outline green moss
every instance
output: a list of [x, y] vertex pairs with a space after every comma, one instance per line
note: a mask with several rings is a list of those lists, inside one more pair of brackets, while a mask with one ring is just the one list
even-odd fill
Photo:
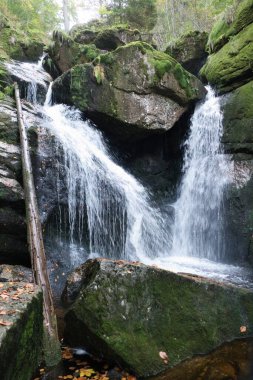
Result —
[[[126, 264], [125, 270], [121, 269], [122, 274], [110, 267], [96, 277], [92, 284], [81, 291], [80, 296], [73, 307], [74, 312], [79, 321], [83, 321], [88, 329], [109, 346], [120, 358], [124, 365], [128, 364], [139, 376], [150, 375], [166, 368], [159, 356], [159, 351], [165, 351], [169, 357], [168, 366], [173, 366], [192, 355], [201, 353], [208, 352], [223, 342], [240, 336], [240, 326], [247, 325], [249, 336], [253, 331], [253, 305], [252, 292], [220, 286], [203, 281], [198, 281], [187, 279], [165, 271], [154, 270], [150, 268], [141, 272], [136, 267]], [[77, 333], [73, 330], [73, 335]]]
[[237, 148], [242, 150], [245, 144], [245, 150], [249, 149], [249, 144], [252, 145], [251, 149], [253, 153], [253, 84], [253, 80], [245, 85], [239, 88], [229, 95], [229, 96], [224, 107], [224, 117], [223, 121], [224, 129], [223, 143], [233, 144], [234, 150]]
[[5, 380], [11, 380], [16, 379], [25, 380], [30, 379], [39, 364], [41, 357], [42, 346], [43, 328], [42, 294], [41, 293], [29, 303], [27, 309], [24, 311], [22, 316], [6, 334], [4, 341], [1, 342], [0, 359], [1, 357], [0, 364], [1, 373]]
[[201, 76], [209, 82], [217, 87], [220, 92], [226, 92], [238, 87], [253, 78], [253, 71], [252, 67], [253, 55], [253, 22], [238, 34], [231, 38], [229, 42], [225, 45], [216, 53], [210, 56], [206, 64], [201, 71]]
[[239, 33], [242, 29], [246, 27], [253, 22], [253, 0], [246, 0], [238, 2], [238, 0], [235, 0], [233, 5], [228, 7], [226, 11], [221, 15], [219, 19], [215, 24], [209, 36], [207, 47], [208, 52], [210, 53], [218, 51], [224, 44], [228, 42], [230, 37]]
[[94, 75], [98, 84], [102, 84], [104, 80], [105, 77], [104, 68], [102, 65], [98, 65], [96, 66], [95, 66], [93, 71], [94, 73]]

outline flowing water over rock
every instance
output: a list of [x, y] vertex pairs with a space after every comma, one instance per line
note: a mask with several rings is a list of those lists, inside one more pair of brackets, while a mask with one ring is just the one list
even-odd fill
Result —
[[223, 203], [224, 191], [226, 187], [232, 180], [232, 166], [227, 155], [223, 154], [222, 148], [220, 142], [223, 133], [222, 116], [219, 100], [215, 95], [214, 91], [209, 87], [207, 96], [205, 102], [197, 107], [192, 118], [190, 132], [189, 136], [185, 144], [185, 152], [183, 172], [184, 172], [179, 197], [175, 205], [175, 223], [173, 245], [173, 254], [177, 256], [189, 256], [209, 259], [216, 261], [222, 261], [226, 259], [224, 232], [223, 209]]
[[[56, 143], [56, 156], [60, 157], [66, 181], [67, 195], [67, 209], [63, 210], [60, 203], [57, 220], [57, 232], [53, 228], [46, 238], [55, 243], [54, 249], [50, 246], [48, 250], [49, 260], [60, 261], [57, 277], [83, 262], [89, 257], [99, 256], [120, 259], [137, 260], [177, 272], [185, 272], [205, 276], [249, 286], [252, 281], [251, 271], [238, 266], [221, 263], [226, 261], [222, 215], [224, 190], [231, 180], [231, 163], [223, 153], [219, 142], [222, 134], [222, 116], [218, 99], [210, 88], [205, 102], [198, 106], [193, 116], [189, 136], [185, 144], [184, 173], [178, 199], [174, 205], [175, 213], [174, 225], [169, 215], [164, 213], [152, 202], [148, 192], [140, 182], [120, 166], [107, 147], [103, 135], [88, 121], [83, 121], [80, 112], [64, 105], [51, 105], [51, 87], [50, 85], [43, 110], [44, 116], [44, 127], [54, 136]], [[27, 79], [30, 75], [30, 83], [34, 83], [38, 72], [43, 73], [41, 67], [27, 64], [20, 64]], [[59, 181], [55, 189], [60, 200], [61, 185]], [[19, 75], [14, 67], [9, 66], [10, 71], [15, 71], [15, 75]], [[31, 100], [36, 101], [36, 95]]]

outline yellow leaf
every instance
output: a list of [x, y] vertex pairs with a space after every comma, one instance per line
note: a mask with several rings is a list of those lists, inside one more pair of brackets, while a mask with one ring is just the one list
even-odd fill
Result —
[[92, 369], [86, 369], [82, 368], [81, 370], [80, 368], [80, 377], [90, 377], [94, 374], [97, 373]]

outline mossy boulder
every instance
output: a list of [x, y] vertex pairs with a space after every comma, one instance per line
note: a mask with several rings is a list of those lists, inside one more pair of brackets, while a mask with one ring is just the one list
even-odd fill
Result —
[[217, 51], [229, 41], [230, 37], [237, 34], [251, 23], [253, 22], [253, 0], [245, 0], [241, 1], [235, 0], [233, 4], [227, 7], [224, 13], [220, 16], [219, 20], [215, 23], [209, 35], [207, 45], [207, 49], [209, 53], [213, 53]]
[[62, 73], [68, 70], [75, 65], [85, 63], [91, 62], [103, 52], [114, 50], [118, 47], [134, 41], [138, 41], [141, 40], [141, 33], [137, 30], [132, 30], [125, 27], [117, 26], [110, 28], [99, 28], [95, 30], [86, 29], [86, 25], [75, 27], [69, 34], [59, 31], [54, 31], [51, 43], [48, 45], [47, 50], [51, 62], [47, 59], [48, 62], [43, 64], [46, 70], [51, 73], [51, 68], [54, 64], [60, 73]]
[[167, 369], [172, 369], [181, 363], [195, 355], [208, 353], [224, 342], [231, 341], [235, 338], [251, 336], [253, 332], [253, 291], [212, 282], [204, 278], [179, 275], [167, 271], [137, 263], [99, 259], [87, 261], [82, 268], [83, 273], [82, 279], [78, 278], [79, 293], [76, 286], [71, 280], [65, 293], [65, 297], [71, 295], [69, 301], [73, 302], [66, 315], [66, 326], [65, 337], [72, 346], [83, 345], [90, 351], [98, 355], [102, 355], [109, 360], [116, 361], [126, 369], [133, 371], [137, 376], [144, 377], [157, 374]]
[[76, 66], [55, 81], [53, 87], [54, 100], [77, 106], [80, 110], [85, 111], [90, 118], [100, 126], [122, 140], [142, 138], [153, 133], [164, 132], [172, 128], [186, 110], [199, 99], [205, 95], [205, 89], [199, 80], [188, 72], [175, 60], [167, 54], [159, 52], [146, 43], [136, 42], [118, 48], [112, 52], [100, 55], [90, 64]]
[[166, 53], [170, 55], [174, 58], [187, 70], [196, 76], [198, 74], [200, 69], [203, 65], [207, 56], [205, 49], [206, 43], [207, 43], [208, 35], [206, 32], [194, 31], [186, 34], [182, 36], [173, 43], [170, 44], [165, 51]]
[[0, 336], [0, 370], [1, 378], [5, 380], [11, 380], [15, 379], [26, 380], [30, 380], [35, 371], [40, 363], [42, 356], [43, 334], [43, 308], [42, 293], [40, 289], [34, 285], [20, 282], [2, 282], [0, 292], [4, 297], [0, 298], [0, 307], [1, 311], [6, 313], [1, 315]]
[[226, 153], [232, 154], [233, 166], [231, 170], [232, 181], [227, 189], [225, 198], [226, 206], [225, 208], [226, 212], [225, 219], [227, 226], [227, 234], [226, 238], [228, 251], [237, 259], [252, 261], [252, 249], [253, 219], [253, 200], [252, 196], [253, 188], [253, 90], [253, 80], [235, 90], [222, 98], [223, 118], [223, 122], [224, 130], [222, 140]]
[[226, 151], [232, 153], [244, 153], [253, 154], [253, 81], [250, 82], [240, 87], [227, 96], [224, 101], [223, 112], [224, 118], [223, 116], [224, 133], [221, 141], [225, 144]]
[[[50, 74], [53, 70], [57, 75], [57, 72], [62, 73], [68, 70], [77, 64], [85, 63], [93, 61], [100, 53], [100, 52], [95, 45], [88, 45], [80, 44], [76, 42], [67, 34], [58, 30], [53, 33], [53, 38], [51, 42], [46, 49], [48, 53], [47, 61], [47, 65], [45, 60], [43, 66]], [[55, 71], [54, 65], [57, 69]], [[57, 77], [54, 74], [53, 77]]]
[[224, 93], [232, 90], [248, 82], [253, 79], [253, 69], [252, 65], [253, 57], [253, 23], [251, 23], [239, 33], [231, 37], [228, 43], [227, 43], [217, 52], [209, 56], [206, 64], [201, 71], [201, 76], [211, 84], [215, 86], [219, 93]]
[[120, 46], [136, 41], [142, 41], [141, 34], [137, 29], [133, 30], [125, 26], [118, 26], [116, 25], [112, 27], [101, 27], [94, 30], [87, 28], [86, 25], [76, 27], [70, 34], [73, 36], [74, 41], [83, 44], [94, 44], [97, 48], [110, 51], [115, 49]]

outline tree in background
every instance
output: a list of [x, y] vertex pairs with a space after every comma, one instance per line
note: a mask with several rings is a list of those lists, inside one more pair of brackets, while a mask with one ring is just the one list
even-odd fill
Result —
[[24, 32], [28, 32], [36, 37], [42, 38], [48, 33], [52, 31], [55, 27], [59, 25], [60, 18], [59, 13], [60, 8], [57, 2], [53, 0], [1, 0], [0, 5], [0, 12], [10, 20], [16, 28], [18, 28]]
[[211, 28], [216, 18], [226, 7], [231, 5], [234, 0], [160, 0], [156, 0], [158, 17], [157, 23], [154, 29], [155, 39], [159, 47], [163, 48], [178, 37], [183, 34], [193, 30], [206, 31], [210, 31]]

